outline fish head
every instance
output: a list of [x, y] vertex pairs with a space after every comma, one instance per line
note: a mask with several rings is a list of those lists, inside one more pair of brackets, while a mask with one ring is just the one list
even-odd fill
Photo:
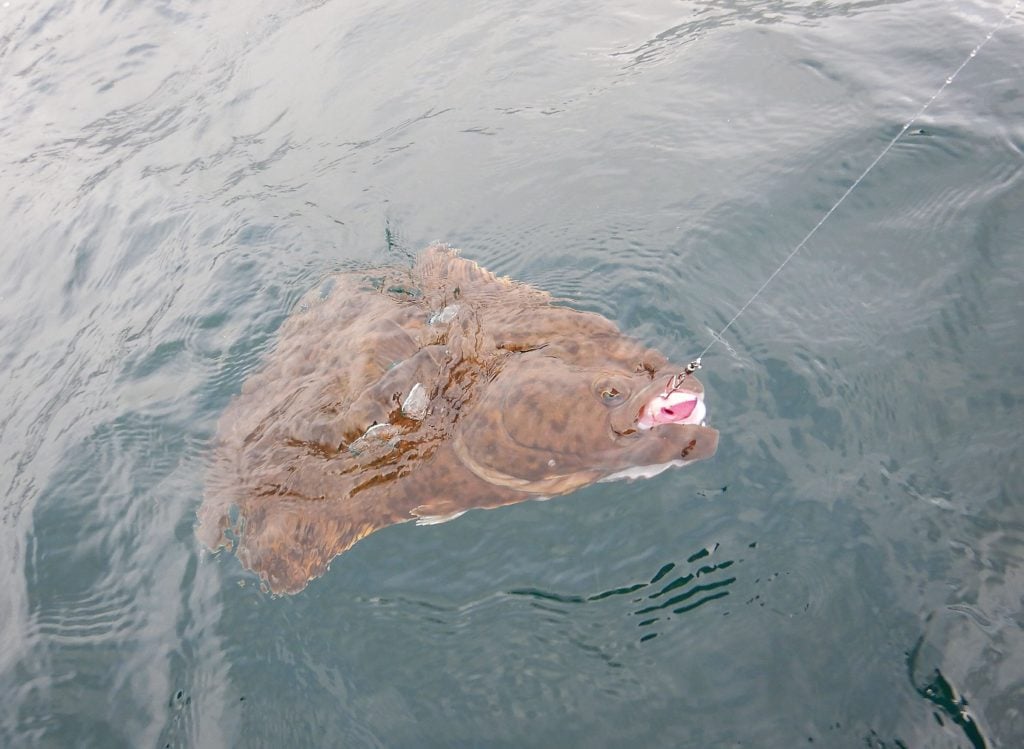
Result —
[[470, 411], [456, 426], [455, 447], [462, 464], [490, 484], [508, 487], [539, 496], [555, 496], [594, 482], [653, 476], [666, 469], [712, 456], [717, 448], [718, 431], [706, 425], [707, 410], [703, 384], [690, 374], [672, 391], [669, 383], [684, 367], [669, 363], [662, 355], [618, 334], [581, 341], [556, 341], [510, 357], [492, 379], [482, 384]]

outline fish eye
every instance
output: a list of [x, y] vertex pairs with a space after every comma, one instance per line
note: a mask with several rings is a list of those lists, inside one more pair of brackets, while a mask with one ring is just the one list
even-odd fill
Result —
[[608, 406], [613, 406], [623, 402], [629, 394], [625, 392], [626, 388], [619, 383], [614, 383], [606, 381], [597, 384], [596, 391], [602, 402]]

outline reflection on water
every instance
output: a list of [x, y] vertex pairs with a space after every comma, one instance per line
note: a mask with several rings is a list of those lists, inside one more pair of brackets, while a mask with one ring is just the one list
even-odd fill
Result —
[[659, 636], [656, 631], [650, 631], [656, 623], [670, 621], [673, 615], [685, 614], [713, 601], [729, 596], [729, 587], [736, 581], [736, 577], [713, 574], [731, 568], [735, 562], [731, 559], [695, 566], [695, 562], [708, 558], [718, 548], [716, 543], [712, 548], [704, 548], [687, 558], [684, 567], [677, 569], [677, 563], [671, 562], [662, 566], [648, 582], [635, 583], [586, 596], [566, 595], [534, 589], [515, 589], [509, 591], [509, 595], [533, 598], [535, 607], [558, 614], [566, 613], [562, 609], [552, 606], [548, 602], [563, 604], [577, 604], [592, 603], [619, 596], [630, 596], [643, 590], [645, 595], [630, 598], [631, 603], [637, 605], [629, 614], [642, 619], [636, 625], [646, 631], [639, 637], [641, 643]]
[[939, 709], [933, 714], [937, 723], [943, 725], [943, 714], [956, 725], [961, 728], [964, 734], [974, 749], [986, 749], [991, 745], [982, 734], [981, 729], [969, 711], [967, 701], [946, 678], [938, 668], [934, 669], [928, 681], [922, 685], [917, 680], [918, 659], [924, 640], [923, 635], [914, 646], [908, 655], [908, 673], [916, 691], [925, 699], [935, 705]]

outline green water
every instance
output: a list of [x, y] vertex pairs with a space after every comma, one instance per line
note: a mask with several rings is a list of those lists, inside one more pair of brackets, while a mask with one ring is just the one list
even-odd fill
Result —
[[715, 458], [644, 482], [595, 485], [563, 499], [470, 513], [443, 526], [394, 526], [365, 539], [297, 597], [272, 598], [232, 556], [204, 554], [192, 533], [217, 416], [274, 343], [274, 332], [296, 299], [334, 269], [406, 260], [433, 239], [450, 242], [489, 269], [539, 286], [685, 362], [704, 347], [1013, 5], [1009, 2], [670, 2], [568, 3], [342, 2], [193, 4], [11, 0], [0, 14], [0, 746], [58, 747], [325, 746], [364, 747], [1017, 747], [1024, 741], [1024, 63], [1024, 10], [1017, 10], [704, 358], [709, 418], [723, 436]]

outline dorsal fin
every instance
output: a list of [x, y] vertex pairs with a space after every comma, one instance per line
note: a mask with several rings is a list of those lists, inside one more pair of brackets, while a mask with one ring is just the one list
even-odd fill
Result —
[[475, 304], [487, 305], [493, 300], [505, 304], [538, 306], [550, 303], [550, 294], [514, 281], [506, 277], [500, 277], [481, 267], [475, 262], [461, 257], [458, 251], [442, 244], [433, 244], [424, 251], [418, 259], [413, 269], [413, 277], [431, 308], [439, 309], [452, 304], [458, 304], [460, 299], [472, 299]]

